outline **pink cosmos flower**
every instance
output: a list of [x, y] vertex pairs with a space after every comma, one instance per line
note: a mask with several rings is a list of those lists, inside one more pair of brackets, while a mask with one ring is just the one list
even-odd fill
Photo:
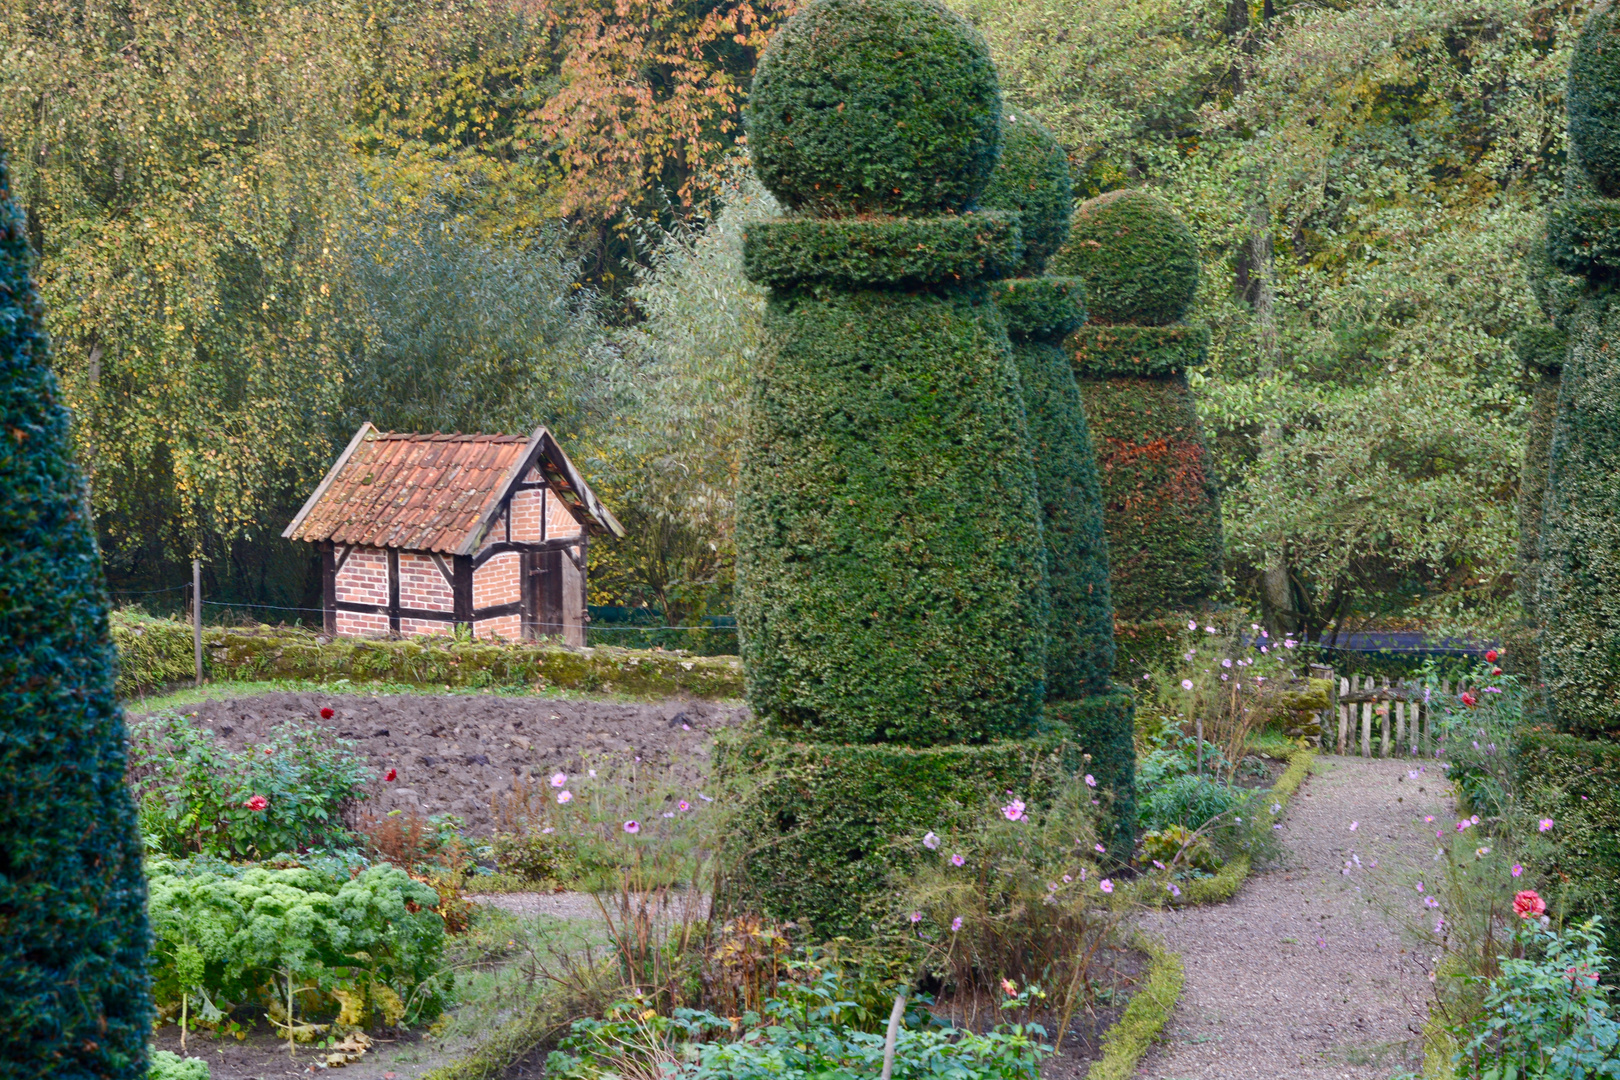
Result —
[[931, 831], [928, 831], [923, 838], [923, 845], [929, 850], [935, 850], [939, 847], [940, 841], [939, 837]]
[[680, 800], [677, 804], [677, 809], [681, 812], [686, 812], [690, 810], [690, 804], [685, 800]]
[[556, 798], [557, 804], [566, 804], [572, 801], [573, 797], [571, 791], [563, 790], [557, 794]]
[[923, 917], [921, 911], [913, 911], [910, 915], [910, 921], [914, 924], [920, 922]]
[[1094, 845], [1096, 852], [1102, 853], [1107, 851], [1103, 844], [1098, 843]]
[[1424, 819], [1425, 823], [1433, 823], [1435, 819], [1434, 815], [1427, 815]]
[[1232, 662], [1230, 658], [1226, 658], [1221, 661], [1221, 665], [1225, 668], [1232, 668]]
[[1521, 876], [1523, 871], [1522, 865], [1515, 863], [1511, 868], [1511, 876], [1517, 878]]
[[661, 817], [668, 819], [674, 818], [675, 814], [672, 812], [662, 812]]
[[1191, 679], [1183, 679], [1181, 684], [1184, 690], [1189, 691], [1193, 689], [1193, 684]]
[[1064, 884], [1072, 883], [1072, 878], [1070, 875], [1064, 874], [1061, 879]]
[[550, 778], [550, 785], [555, 788], [562, 788], [567, 782], [568, 778], [566, 773], [559, 771]]
[[1084, 778], [1086, 784], [1090, 787], [1096, 788], [1097, 783], [1093, 775], [1087, 773]]
[[1002, 807], [1001, 811], [1006, 819], [1010, 821], [1017, 821], [1023, 819], [1025, 815], [1025, 805], [1023, 801], [1014, 798], [1008, 805]]
[[1104, 878], [1099, 883], [1099, 887], [1102, 892], [1107, 893], [1112, 893], [1114, 887], [1111, 880]]
[[641, 827], [639, 823], [633, 819], [625, 821], [622, 827], [625, 833], [633, 835], [639, 833]]
[[960, 916], [955, 917], [950, 925], [950, 928], [953, 933], [960, 931], [963, 924], [963, 918]]
[[243, 806], [251, 811], [259, 812], [265, 810], [268, 805], [268, 800], [262, 795], [255, 794], [243, 802]]
[[1196, 621], [1190, 620], [1188, 624], [1188, 630], [1196, 630], [1198, 625]]
[[1538, 831], [1543, 833], [1552, 829], [1554, 825], [1553, 819], [1548, 818], [1544, 818], [1539, 821]]
[[951, 864], [956, 867], [962, 867], [965, 863], [965, 858], [960, 854], [953, 854], [950, 858]]

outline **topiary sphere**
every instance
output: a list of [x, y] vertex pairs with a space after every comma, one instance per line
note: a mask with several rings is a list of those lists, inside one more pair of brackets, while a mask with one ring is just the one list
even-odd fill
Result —
[[996, 162], [1001, 108], [998, 79], [983, 39], [968, 23], [931, 0], [815, 0], [781, 27], [762, 55], [752, 85], [747, 121], [751, 158], [756, 174], [785, 207], [824, 218], [870, 213], [919, 216], [968, 210], [984, 187]]
[[1069, 234], [1072, 209], [1072, 181], [1066, 152], [1051, 133], [1029, 114], [1010, 109], [1003, 112], [1000, 158], [979, 201], [985, 208], [1018, 213], [1024, 242], [1024, 260], [1019, 274], [1029, 277], [1038, 276]]
[[1166, 325], [1182, 319], [1194, 298], [1199, 276], [1199, 251], [1190, 229], [1167, 201], [1149, 191], [1134, 189], [1111, 192], [1083, 203], [1074, 213], [1070, 237], [1049, 263], [1053, 274], [1081, 277], [1085, 282], [1088, 312], [1092, 323]]
[[1570, 65], [1567, 98], [1569, 133], [1572, 148], [1600, 193], [1609, 198], [1620, 197], [1620, 20], [1612, 6], [1594, 12], [1587, 18], [1577, 42]]

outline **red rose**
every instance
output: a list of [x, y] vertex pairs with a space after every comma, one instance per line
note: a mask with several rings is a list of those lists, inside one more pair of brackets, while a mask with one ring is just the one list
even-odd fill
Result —
[[1495, 663], [1499, 657], [1499, 653], [1493, 649], [1486, 652], [1485, 658], [1488, 662]]
[[1497, 667], [1492, 670], [1492, 676], [1499, 676], [1503, 673], [1501, 668]]
[[1529, 918], [1542, 915], [1546, 909], [1545, 903], [1534, 890], [1524, 890], [1515, 895], [1513, 903], [1515, 913], [1522, 918]]
[[322, 719], [331, 719], [334, 715], [334, 710], [330, 707], [323, 707], [319, 710], [319, 714]]
[[385, 782], [394, 782], [397, 778], [397, 774], [396, 769], [390, 768], [385, 774], [383, 778]]
[[1472, 707], [1476, 706], [1478, 702], [1477, 695], [1470, 691], [1466, 691], [1461, 694], [1460, 699], [1465, 706]]
[[263, 795], [254, 795], [244, 801], [243, 806], [248, 809], [256, 812], [265, 810], [268, 805], [268, 801]]

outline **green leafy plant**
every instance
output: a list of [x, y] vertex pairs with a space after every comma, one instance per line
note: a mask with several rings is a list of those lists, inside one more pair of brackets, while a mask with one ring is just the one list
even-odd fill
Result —
[[234, 751], [220, 746], [213, 732], [195, 727], [184, 718], [169, 713], [132, 724], [130, 773], [149, 845], [169, 855], [200, 853], [235, 858], [265, 858], [276, 853], [352, 845], [354, 838], [342, 819], [373, 775], [351, 744], [315, 727], [281, 726], [267, 743]]

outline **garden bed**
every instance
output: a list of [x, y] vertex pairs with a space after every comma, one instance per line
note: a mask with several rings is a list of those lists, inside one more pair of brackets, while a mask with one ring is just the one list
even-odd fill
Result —
[[[676, 778], [696, 782], [706, 774], [708, 735], [747, 716], [745, 707], [694, 701], [619, 703], [459, 694], [381, 695], [327, 695], [311, 692], [278, 692], [237, 699], [208, 699], [182, 712], [232, 750], [270, 742], [275, 729], [285, 723], [324, 727], [356, 744], [357, 751], [380, 777], [392, 768], [397, 774], [393, 783], [375, 782], [366, 809], [379, 812], [413, 807], [425, 815], [448, 813], [461, 817], [464, 834], [485, 837], [492, 831], [491, 798], [521, 777], [541, 780], [559, 770], [573, 774], [603, 763], [674, 769]], [[330, 721], [319, 718], [322, 707], [334, 710]]]

